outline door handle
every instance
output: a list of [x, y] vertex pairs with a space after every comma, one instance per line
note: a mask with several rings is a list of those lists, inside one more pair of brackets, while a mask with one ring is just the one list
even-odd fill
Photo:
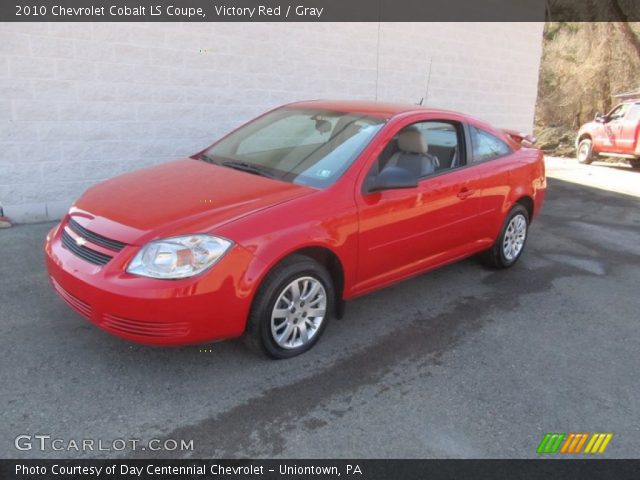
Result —
[[469, 197], [475, 193], [475, 190], [471, 189], [466, 188], [468, 187], [464, 187], [458, 192], [457, 196], [461, 199], [465, 199]]

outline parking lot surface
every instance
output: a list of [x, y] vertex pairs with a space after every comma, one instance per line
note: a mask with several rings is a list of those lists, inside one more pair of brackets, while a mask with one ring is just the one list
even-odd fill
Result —
[[[509, 271], [489, 271], [471, 258], [348, 303], [345, 319], [332, 321], [315, 349], [293, 360], [272, 361], [253, 355], [237, 340], [204, 347], [154, 348], [131, 344], [98, 330], [66, 306], [49, 287], [43, 263], [42, 243], [50, 224], [16, 226], [0, 233], [0, 458], [129, 457], [253, 457], [324, 458], [535, 457], [537, 445], [546, 432], [613, 432], [605, 457], [637, 457], [640, 450], [640, 208], [639, 198], [550, 178], [547, 203], [538, 221], [533, 224], [523, 258]], [[68, 440], [95, 439], [111, 445], [114, 439], [193, 439], [194, 451], [64, 451], [16, 450], [13, 439], [22, 434], [43, 434]], [[637, 178], [639, 174], [628, 169], [617, 173]]]

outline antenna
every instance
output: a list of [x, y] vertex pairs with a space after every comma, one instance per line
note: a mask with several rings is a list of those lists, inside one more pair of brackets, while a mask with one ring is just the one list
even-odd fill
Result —
[[[375, 90], [375, 101], [378, 101], [379, 77], [380, 69], [380, 53], [381, 31], [381, 22], [378, 20], [377, 40], [376, 55], [376, 67]], [[379, 2], [378, 17], [380, 21], [380, 16], [381, 2]]]
[[421, 100], [419, 105], [423, 105], [423, 100], [425, 104], [426, 102], [427, 104], [428, 100], [430, 82], [432, 67], [432, 57], [430, 57], [429, 60], [429, 64], [428, 68], [426, 84], [425, 89], [425, 95]]

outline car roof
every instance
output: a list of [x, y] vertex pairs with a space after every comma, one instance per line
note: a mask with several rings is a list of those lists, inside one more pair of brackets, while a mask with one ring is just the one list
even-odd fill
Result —
[[384, 118], [388, 118], [403, 113], [423, 113], [427, 112], [440, 113], [459, 114], [451, 111], [413, 104], [394, 103], [371, 101], [343, 100], [311, 100], [292, 103], [286, 106], [296, 108], [312, 108], [360, 114]]

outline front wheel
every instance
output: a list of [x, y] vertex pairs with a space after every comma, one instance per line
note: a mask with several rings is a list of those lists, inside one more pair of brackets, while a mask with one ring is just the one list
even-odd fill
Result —
[[591, 139], [584, 139], [579, 143], [577, 151], [577, 158], [579, 163], [584, 164], [590, 164], [594, 161], [593, 154], [593, 147]]
[[266, 277], [254, 300], [248, 321], [246, 341], [254, 350], [259, 350], [277, 359], [294, 357], [310, 349], [318, 340], [325, 328], [334, 304], [334, 289], [330, 275], [324, 267], [310, 258], [302, 255], [292, 255], [274, 268]]
[[507, 216], [499, 235], [492, 247], [484, 253], [483, 257], [484, 263], [490, 267], [502, 269], [510, 267], [516, 263], [523, 251], [527, 240], [529, 221], [529, 215], [527, 209], [518, 203], [512, 208]]
[[634, 158], [636, 159], [631, 159], [629, 162], [632, 168], [636, 169], [640, 169], [640, 158]]

